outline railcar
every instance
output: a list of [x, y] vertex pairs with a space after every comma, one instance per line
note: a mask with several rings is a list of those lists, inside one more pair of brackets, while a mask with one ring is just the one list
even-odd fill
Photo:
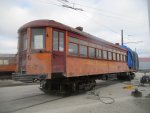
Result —
[[82, 27], [73, 28], [53, 20], [37, 20], [24, 24], [18, 31], [19, 36], [18, 47], [18, 57], [17, 73], [22, 74], [20, 75], [33, 76], [41, 79], [41, 87], [46, 90], [53, 91], [57, 90], [64, 91], [74, 91], [82, 89], [90, 89], [95, 86], [95, 80], [100, 79], [110, 74], [117, 74], [118, 78], [122, 76], [130, 78], [136, 70], [133, 66], [129, 66], [129, 63], [127, 63], [127, 60], [134, 60], [133, 55], [128, 58], [128, 52], [133, 54], [133, 51], [129, 51], [129, 49], [109, 42], [94, 36], [88, 33], [84, 32]]
[[12, 73], [15, 73], [16, 69], [16, 55], [14, 54], [0, 54], [0, 79], [11, 79], [12, 77]]

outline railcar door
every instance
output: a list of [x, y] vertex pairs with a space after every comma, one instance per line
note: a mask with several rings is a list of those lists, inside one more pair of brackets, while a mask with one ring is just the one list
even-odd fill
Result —
[[65, 32], [61, 30], [55, 29], [53, 29], [53, 36], [52, 41], [53, 39], [53, 45], [52, 50], [53, 48], [52, 57], [52, 73], [61, 73], [65, 72]]

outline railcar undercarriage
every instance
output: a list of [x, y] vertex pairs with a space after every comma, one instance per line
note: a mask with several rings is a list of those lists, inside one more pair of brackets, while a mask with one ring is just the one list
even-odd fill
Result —
[[96, 81], [94, 80], [87, 79], [83, 78], [85, 79], [61, 79], [47, 80], [49, 79], [45, 80], [41, 80], [40, 84], [41, 82], [40, 86], [44, 91], [53, 92], [58, 92], [66, 94], [67, 93], [72, 93], [77, 92], [82, 90], [86, 91], [90, 90], [96, 86]]
[[[92, 77], [90, 76], [77, 77], [69, 78], [58, 78], [48, 79], [44, 79], [40, 80], [40, 87], [43, 91], [48, 92], [57, 92], [65, 94], [77, 92], [82, 91], [88, 91], [92, 89], [96, 86], [96, 79], [103, 79], [107, 80], [109, 78], [113, 78], [108, 76], [114, 76], [114, 74], [105, 74], [103, 75], [92, 75]], [[130, 72], [129, 73], [123, 72], [125, 73], [117, 73], [116, 75], [117, 79], [122, 80], [130, 80], [134, 79], [135, 76], [134, 73]]]

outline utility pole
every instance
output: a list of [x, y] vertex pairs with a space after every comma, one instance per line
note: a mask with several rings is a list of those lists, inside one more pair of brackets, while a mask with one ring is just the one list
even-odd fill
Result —
[[123, 30], [121, 30], [121, 45], [123, 45]]

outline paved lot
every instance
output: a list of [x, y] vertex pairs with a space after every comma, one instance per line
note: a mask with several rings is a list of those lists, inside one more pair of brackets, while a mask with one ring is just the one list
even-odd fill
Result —
[[0, 80], [0, 87], [4, 87], [13, 86], [17, 86], [26, 85], [39, 84], [39, 82], [35, 83], [26, 83], [18, 81], [16, 81], [8, 79], [9, 80]]
[[[138, 87], [139, 83], [138, 81], [141, 74], [137, 74], [138, 76], [131, 82], [125, 81], [127, 82], [115, 81], [117, 80], [111, 81], [97, 81], [97, 85], [95, 89], [93, 91], [81, 93], [80, 94], [67, 97], [63, 98], [58, 96], [44, 94], [38, 87], [40, 86], [36, 85], [17, 86], [11, 87], [1, 87], [0, 90], [0, 113], [53, 113], [150, 113], [150, 87], [149, 85], [141, 86], [143, 87], [139, 86]], [[142, 93], [142, 97], [134, 98], [136, 97], [131, 96], [131, 92], [135, 89], [133, 88], [138, 88]], [[109, 98], [104, 98], [104, 97], [108, 97]], [[112, 103], [110, 104], [107, 103]]]

